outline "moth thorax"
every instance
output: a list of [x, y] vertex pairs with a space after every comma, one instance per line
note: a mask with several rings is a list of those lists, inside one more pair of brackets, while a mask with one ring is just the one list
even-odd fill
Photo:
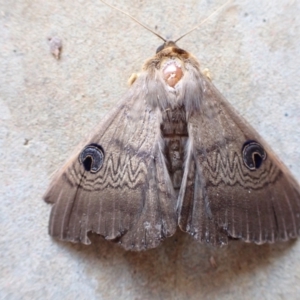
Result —
[[163, 77], [166, 82], [170, 87], [174, 87], [180, 80], [183, 76], [183, 73], [182, 68], [179, 62], [173, 59], [168, 61], [167, 61], [163, 68]]

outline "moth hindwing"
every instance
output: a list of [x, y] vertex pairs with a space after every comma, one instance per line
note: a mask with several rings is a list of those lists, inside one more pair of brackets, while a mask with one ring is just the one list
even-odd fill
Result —
[[45, 201], [53, 204], [49, 226], [50, 235], [63, 240], [89, 244], [88, 232], [94, 232], [131, 250], [143, 250], [156, 247], [167, 237], [172, 236], [178, 227], [200, 241], [215, 245], [227, 244], [229, 237], [259, 244], [280, 240], [284, 241], [298, 236], [300, 227], [300, 188], [286, 167], [281, 163], [255, 130], [242, 119], [216, 89], [208, 78], [201, 73], [199, 63], [195, 57], [172, 42], [165, 42], [155, 55], [145, 62], [141, 75], [136, 79], [120, 103], [99, 126], [93, 136], [75, 156], [66, 163], [53, 180], [45, 196]]

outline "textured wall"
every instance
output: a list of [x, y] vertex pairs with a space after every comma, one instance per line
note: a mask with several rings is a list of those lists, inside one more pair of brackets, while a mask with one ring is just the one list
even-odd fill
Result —
[[[295, 299], [300, 296], [300, 241], [283, 244], [258, 246], [232, 242], [227, 248], [215, 249], [197, 243], [181, 232], [164, 242], [159, 248], [142, 253], [127, 252], [99, 238], [95, 238], [91, 246], [74, 245], [53, 240], [46, 234], [50, 207], [41, 200], [49, 182], [51, 175], [68, 157], [77, 144], [119, 100], [127, 89], [126, 83], [131, 73], [139, 71], [144, 61], [155, 52], [161, 41], [125, 16], [107, 7], [99, 1], [35, 0], [0, 0], [0, 153], [1, 157], [0, 222], [0, 299], [242, 299]], [[300, 100], [300, 17], [300, 2], [296, 0], [252, 1], [236, 0], [199, 29], [180, 41], [179, 46], [193, 53], [211, 73], [214, 83], [226, 97], [263, 136], [300, 181]], [[135, 1], [109, 1], [124, 9], [168, 38], [175, 38], [202, 20], [221, 5], [222, 1], [171, 0]], [[62, 60], [56, 60], [50, 53], [47, 37], [59, 35], [63, 42]]]

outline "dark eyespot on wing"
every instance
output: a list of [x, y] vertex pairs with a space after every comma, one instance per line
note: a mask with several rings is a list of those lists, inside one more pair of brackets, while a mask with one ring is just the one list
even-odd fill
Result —
[[82, 151], [79, 156], [79, 162], [84, 166], [85, 170], [92, 173], [96, 173], [100, 170], [103, 165], [104, 159], [104, 151], [102, 147], [100, 145], [96, 144], [90, 144], [85, 147]]
[[266, 158], [266, 153], [264, 149], [258, 142], [254, 141], [247, 141], [243, 146], [242, 151], [243, 161], [245, 165], [248, 169], [253, 170], [259, 169], [263, 162]]

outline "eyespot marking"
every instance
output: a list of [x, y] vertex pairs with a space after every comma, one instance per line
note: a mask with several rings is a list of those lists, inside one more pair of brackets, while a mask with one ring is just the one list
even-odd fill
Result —
[[264, 160], [266, 159], [267, 155], [264, 149], [258, 142], [254, 141], [248, 141], [243, 145], [242, 152], [243, 161], [246, 167], [252, 171], [256, 170], [260, 168]]
[[85, 147], [82, 151], [79, 156], [79, 162], [84, 166], [85, 170], [92, 173], [96, 173], [102, 168], [104, 160], [104, 151], [102, 147], [100, 145], [96, 144], [90, 144]]

